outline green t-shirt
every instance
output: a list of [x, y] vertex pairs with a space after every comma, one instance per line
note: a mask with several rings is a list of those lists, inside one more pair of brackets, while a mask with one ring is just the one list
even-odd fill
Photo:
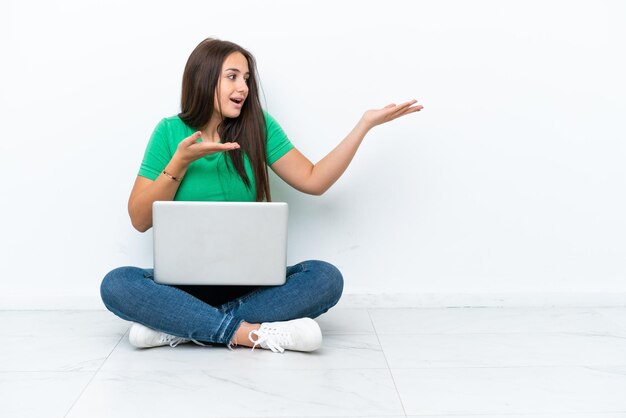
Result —
[[[256, 200], [256, 188], [250, 163], [248, 157], [244, 155], [244, 162], [246, 171], [251, 183], [251, 189], [247, 188], [237, 173], [226, 160], [227, 156], [223, 151], [199, 159], [190, 164], [173, 200], [184, 201], [233, 201], [252, 202]], [[181, 141], [197, 131], [188, 126], [177, 116], [172, 116], [161, 120], [154, 130], [146, 149], [138, 175], [153, 180], [157, 178], [169, 162]], [[285, 133], [277, 122], [268, 113], [264, 113], [267, 127], [266, 161], [270, 166], [294, 147]]]

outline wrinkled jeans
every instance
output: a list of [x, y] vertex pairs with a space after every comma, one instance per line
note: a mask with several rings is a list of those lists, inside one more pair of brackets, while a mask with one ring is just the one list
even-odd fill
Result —
[[[107, 274], [101, 284], [101, 296], [106, 308], [122, 319], [142, 324], [150, 328], [172, 335], [203, 342], [229, 345], [242, 321], [256, 323], [282, 321], [305, 317], [314, 318], [326, 312], [339, 301], [343, 288], [343, 278], [338, 269], [332, 265], [323, 261], [311, 260], [287, 267], [285, 284], [278, 286], [173, 286], [156, 283], [153, 279], [153, 270], [134, 267], [120, 267]], [[212, 294], [212, 290], [226, 296], [227, 300], [220, 300], [220, 295]], [[227, 295], [236, 295], [231, 300]]]

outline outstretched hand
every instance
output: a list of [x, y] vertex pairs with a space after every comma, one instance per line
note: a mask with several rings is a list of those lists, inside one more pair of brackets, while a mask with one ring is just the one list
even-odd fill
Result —
[[207, 141], [198, 141], [201, 137], [201, 132], [199, 131], [181, 141], [178, 146], [177, 151], [181, 160], [188, 164], [198, 159], [215, 153], [229, 151], [240, 148], [239, 144], [235, 142], [229, 142], [223, 143]]
[[392, 103], [380, 109], [374, 109], [366, 111], [361, 120], [366, 123], [369, 128], [388, 122], [398, 118], [421, 110], [424, 107], [420, 105], [414, 105], [418, 102], [415, 99], [398, 105]]

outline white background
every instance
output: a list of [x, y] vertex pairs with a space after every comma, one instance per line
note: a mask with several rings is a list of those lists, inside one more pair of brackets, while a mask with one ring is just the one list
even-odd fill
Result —
[[151, 266], [151, 235], [137, 233], [130, 224], [125, 205], [148, 139], [159, 119], [179, 112], [181, 76], [188, 55], [201, 40], [211, 36], [240, 43], [256, 56], [268, 111], [279, 121], [295, 145], [314, 162], [322, 158], [349, 132], [365, 110], [416, 98], [426, 109], [371, 131], [345, 175], [321, 198], [301, 194], [272, 177], [274, 200], [290, 203], [289, 262], [319, 258], [336, 264], [344, 273], [346, 294], [394, 295], [432, 304], [473, 304], [496, 300], [503, 304], [542, 299], [542, 303], [589, 301], [610, 305], [626, 293], [626, 148], [625, 143], [626, 3], [619, 1], [318, 1], [86, 1], [0, 0], [1, 215], [0, 220], [0, 308], [100, 308], [99, 283], [106, 272], [120, 265]]

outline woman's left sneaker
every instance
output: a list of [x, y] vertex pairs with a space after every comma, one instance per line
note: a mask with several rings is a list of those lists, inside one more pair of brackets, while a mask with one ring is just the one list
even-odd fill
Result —
[[[285, 349], [289, 350], [310, 352], [320, 348], [322, 344], [322, 334], [319, 326], [312, 318], [302, 318], [294, 320], [281, 322], [262, 323], [259, 330], [254, 330], [250, 332], [248, 338], [254, 345], [252, 350], [258, 346], [277, 352], [283, 353]], [[254, 334], [257, 339], [252, 339]]]

